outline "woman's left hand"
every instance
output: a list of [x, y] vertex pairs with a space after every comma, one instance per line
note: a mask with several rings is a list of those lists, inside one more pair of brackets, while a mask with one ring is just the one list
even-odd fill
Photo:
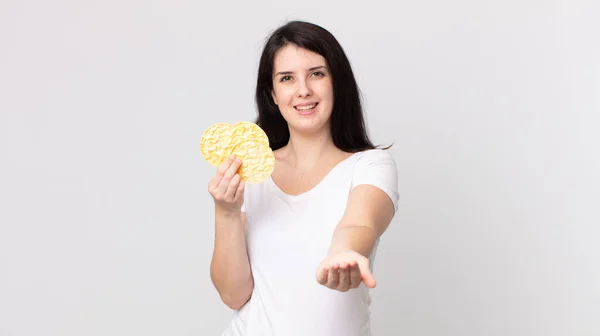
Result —
[[374, 277], [369, 268], [369, 260], [362, 255], [352, 250], [339, 252], [329, 255], [321, 262], [317, 269], [316, 278], [318, 283], [332, 289], [344, 292], [359, 286], [362, 281], [367, 287], [374, 288], [376, 284]]

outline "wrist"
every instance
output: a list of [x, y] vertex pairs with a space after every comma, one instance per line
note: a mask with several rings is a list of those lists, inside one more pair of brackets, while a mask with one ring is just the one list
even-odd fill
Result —
[[368, 258], [371, 252], [377, 237], [373, 229], [365, 226], [360, 226], [344, 226], [336, 228], [328, 253], [330, 255], [341, 253], [357, 253]]
[[342, 246], [330, 246], [327, 255], [330, 256], [341, 253], [350, 252], [357, 252], [352, 249], [348, 247]]
[[215, 215], [228, 218], [232, 218], [240, 215], [241, 211], [241, 207], [232, 207], [230, 206], [226, 207], [222, 206], [217, 203], [215, 203]]

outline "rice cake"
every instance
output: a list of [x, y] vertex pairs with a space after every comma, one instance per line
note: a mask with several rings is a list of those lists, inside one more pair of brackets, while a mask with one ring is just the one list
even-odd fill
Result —
[[241, 180], [252, 183], [258, 183], [270, 176], [274, 168], [275, 159], [269, 144], [268, 136], [257, 124], [249, 122], [240, 122], [232, 125], [227, 123], [218, 123], [213, 125], [206, 129], [201, 138], [200, 149], [201, 153], [208, 163], [218, 168], [232, 153], [243, 162], [238, 170]]

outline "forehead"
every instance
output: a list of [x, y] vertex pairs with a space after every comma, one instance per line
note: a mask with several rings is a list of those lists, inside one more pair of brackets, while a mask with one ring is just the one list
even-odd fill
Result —
[[279, 50], [275, 55], [274, 60], [274, 72], [285, 71], [294, 71], [305, 70], [317, 66], [326, 66], [326, 61], [324, 57], [316, 53], [306, 49], [301, 48], [295, 45], [286, 45]]

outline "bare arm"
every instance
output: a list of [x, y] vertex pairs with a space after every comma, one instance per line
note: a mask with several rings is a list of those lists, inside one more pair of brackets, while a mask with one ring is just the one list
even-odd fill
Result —
[[368, 258], [371, 253], [372, 249], [377, 238], [381, 236], [387, 229], [394, 215], [394, 211], [393, 204], [385, 193], [377, 188], [369, 185], [362, 185], [355, 188], [350, 194], [346, 211], [342, 219], [336, 228], [329, 251], [330, 254], [347, 250], [353, 250]]
[[245, 219], [245, 214], [240, 212], [231, 214], [215, 210], [215, 234], [214, 251], [211, 264], [211, 278], [224, 303], [232, 309], [240, 309], [249, 299], [253, 289], [253, 278], [247, 253], [244, 233]]
[[343, 292], [359, 286], [362, 281], [370, 288], [375, 288], [376, 283], [369, 266], [369, 258], [377, 238], [385, 232], [395, 214], [393, 204], [385, 193], [377, 188], [369, 185], [362, 185], [355, 188], [350, 194], [345, 214], [336, 228], [334, 232], [328, 254], [317, 269], [317, 281], [328, 288], [335, 289]]
[[223, 302], [232, 309], [239, 309], [250, 299], [254, 284], [246, 247], [245, 234], [246, 215], [240, 209], [243, 202], [244, 184], [236, 173], [241, 163], [228, 159], [219, 168], [216, 175], [209, 184], [209, 190], [215, 201], [215, 234], [214, 249], [210, 269], [211, 279]]

